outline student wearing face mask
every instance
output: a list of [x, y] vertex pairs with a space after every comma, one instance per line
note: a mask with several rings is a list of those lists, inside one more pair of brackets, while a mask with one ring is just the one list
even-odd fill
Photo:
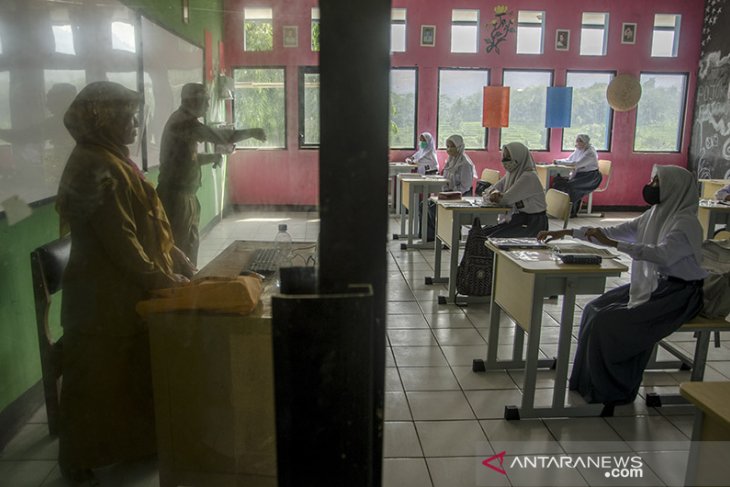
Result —
[[420, 174], [433, 174], [438, 173], [440, 169], [437, 157], [435, 143], [432, 135], [428, 132], [423, 132], [419, 137], [419, 150], [410, 157], [406, 158], [406, 162], [418, 164], [417, 172]]
[[493, 187], [491, 191], [483, 196], [484, 201], [512, 206], [512, 211], [506, 220], [493, 227], [489, 231], [489, 237], [534, 237], [541, 231], [548, 229], [548, 221], [546, 213], [546, 203], [544, 189], [536, 173], [534, 161], [527, 147], [520, 143], [515, 142], [504, 145], [502, 163], [507, 173]]
[[656, 343], [696, 316], [702, 306], [702, 285], [707, 273], [700, 267], [701, 257], [702, 229], [697, 217], [698, 204], [697, 183], [693, 173], [676, 166], [655, 166], [653, 180], [643, 188], [643, 198], [652, 207], [637, 218], [613, 227], [599, 228], [582, 227], [578, 229], [539, 233], [538, 239], [547, 241], [568, 235], [619, 249], [633, 258], [630, 283], [607, 292], [586, 305], [581, 321], [578, 346], [570, 380], [570, 389], [579, 391], [588, 402], [610, 406], [634, 402], [640, 385], [643, 373]]
[[[465, 154], [465, 145], [463, 139], [460, 135], [451, 135], [446, 142], [446, 146], [448, 157], [442, 176], [448, 180], [444, 186], [442, 191], [458, 191], [464, 196], [471, 196], [473, 181], [477, 176], [475, 167], [469, 156]], [[435, 237], [435, 203], [429, 201], [429, 209], [427, 235], [427, 241], [433, 241]]]
[[572, 203], [571, 212], [571, 217], [575, 217], [579, 209], [582, 198], [596, 189], [600, 184], [602, 180], [602, 176], [599, 170], [598, 165], [597, 153], [593, 145], [590, 144], [590, 137], [586, 134], [578, 134], [575, 143], [575, 150], [567, 159], [555, 159], [555, 163], [574, 166], [569, 178], [564, 178], [558, 175], [554, 180], [552, 187], [569, 195]]

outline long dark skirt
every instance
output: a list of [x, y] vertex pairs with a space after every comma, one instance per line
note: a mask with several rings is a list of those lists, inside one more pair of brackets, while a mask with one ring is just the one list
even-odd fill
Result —
[[574, 217], [579, 208], [581, 199], [592, 192], [600, 185], [602, 178], [600, 171], [594, 170], [595, 171], [579, 172], [571, 179], [564, 178], [559, 176], [554, 179], [552, 187], [568, 194], [572, 203], [571, 214]]
[[614, 405], [630, 403], [635, 399], [654, 346], [659, 341], [696, 316], [702, 305], [702, 281], [688, 282], [662, 279], [648, 301], [634, 308], [628, 309], [629, 285], [621, 286], [606, 293], [589, 303], [583, 311], [576, 354], [569, 385], [571, 390], [577, 390], [589, 403], [601, 403]]
[[533, 214], [519, 212], [514, 214], [509, 222], [504, 222], [485, 229], [488, 233], [489, 237], [497, 238], [526, 237], [536, 237], [539, 232], [544, 230], [548, 230], [548, 219], [546, 213], [542, 212]]

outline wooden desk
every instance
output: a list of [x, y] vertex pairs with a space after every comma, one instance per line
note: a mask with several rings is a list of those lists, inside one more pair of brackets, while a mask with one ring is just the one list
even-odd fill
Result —
[[[401, 185], [401, 193], [402, 197], [400, 214], [401, 220], [401, 234], [399, 238], [405, 236], [407, 239], [407, 243], [401, 244], [401, 249], [428, 248], [432, 248], [433, 244], [426, 243], [426, 231], [428, 223], [428, 197], [431, 193], [440, 191], [442, 187], [446, 184], [448, 180], [440, 176], [421, 176], [416, 174], [398, 175]], [[419, 204], [419, 197], [423, 195], [421, 202], [422, 209], [420, 226], [422, 238], [420, 243], [414, 243], [417, 233], [415, 226], [415, 218]], [[407, 219], [408, 225], [407, 231], [405, 227], [406, 216], [405, 209], [409, 210]]]
[[[602, 405], [592, 405], [569, 407], [565, 404], [566, 384], [576, 295], [587, 294], [600, 294], [604, 292], [606, 278], [618, 276], [629, 268], [613, 259], [604, 259], [600, 265], [569, 265], [556, 262], [553, 258], [550, 250], [531, 250], [539, 260], [531, 261], [519, 260], [517, 252], [501, 250], [487, 242], [487, 246], [495, 252], [488, 347], [486, 360], [475, 359], [473, 370], [525, 369], [522, 404], [519, 408], [509, 405], [505, 407], [505, 419], [599, 415]], [[551, 360], [538, 360], [544, 297], [563, 295], [558, 346], [558, 355], [555, 363]], [[555, 383], [552, 406], [536, 408], [534, 404], [537, 368], [548, 367], [556, 365]], [[497, 359], [501, 310], [506, 312], [516, 323], [512, 360], [502, 361]], [[526, 360], [522, 360], [523, 344], [525, 331], [528, 336]]]
[[717, 191], [730, 184], [730, 179], [700, 179], [699, 181], [701, 184], [701, 193], [700, 198], [707, 199], [714, 199]]
[[392, 196], [392, 203], [391, 207], [392, 211], [397, 211], [400, 207], [401, 200], [400, 185], [398, 181], [397, 175], [410, 173], [417, 168], [417, 164], [411, 164], [403, 162], [389, 162], [389, 178], [390, 182], [389, 187], [389, 192]]
[[694, 404], [698, 409], [696, 413], [692, 436], [685, 483], [686, 486], [727, 486], [730, 478], [730, 382], [687, 382], [680, 384], [680, 394]]
[[[273, 358], [271, 328], [271, 291], [276, 288], [265, 281], [264, 295], [257, 309], [248, 315], [218, 314], [198, 312], [173, 312], [152, 314], [148, 317], [157, 432], [160, 479], [160, 487], [194, 486], [199, 487], [231, 487], [235, 486], [272, 487], [277, 486]], [[250, 242], [236, 241], [199, 272], [198, 277], [218, 276], [235, 277], [249, 260], [255, 248], [273, 246], [273, 242]], [[311, 251], [312, 244], [294, 243], [294, 251]]]
[[559, 174], [560, 175], [566, 176], [575, 168], [572, 166], [549, 164], [536, 164], [536, 171], [538, 176], [546, 191], [550, 188], [550, 181], [552, 177]]
[[698, 217], [702, 226], [704, 238], [708, 239], [712, 238], [716, 230], [716, 226], [721, 224], [730, 225], [730, 206], [717, 201], [713, 200], [701, 200], [698, 210]]
[[[430, 198], [437, 203], [436, 222], [436, 238], [434, 276], [425, 278], [426, 284], [441, 283], [448, 282], [448, 297], [438, 296], [439, 305], [449, 302], [456, 302], [456, 275], [458, 267], [459, 248], [461, 237], [461, 225], [471, 225], [475, 217], [479, 216], [482, 225], [496, 224], [498, 215], [510, 212], [510, 207], [478, 206], [482, 202], [482, 197], [465, 197], [460, 202], [448, 201], [439, 201], [435, 198]], [[450, 266], [448, 278], [441, 276], [442, 250], [442, 245], [448, 246], [450, 250]]]

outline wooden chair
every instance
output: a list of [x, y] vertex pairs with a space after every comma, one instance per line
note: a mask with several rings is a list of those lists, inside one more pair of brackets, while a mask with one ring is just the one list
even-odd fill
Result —
[[30, 253], [32, 278], [34, 291], [37, 327], [42, 373], [42, 378], [48, 422], [49, 431], [50, 435], [56, 435], [58, 431], [62, 357], [62, 338], [54, 341], [49, 328], [49, 314], [52, 296], [61, 289], [61, 279], [69, 258], [71, 243], [70, 237], [66, 237], [53, 241], [34, 250]]
[[547, 207], [546, 212], [549, 217], [560, 219], [563, 221], [563, 229], [567, 229], [571, 206], [570, 198], [568, 194], [550, 187], [545, 196]]
[[487, 168], [482, 171], [481, 175], [480, 180], [488, 182], [492, 185], [496, 184], [500, 179], [500, 175], [499, 171]]
[[600, 185], [595, 189], [588, 196], [587, 211], [585, 216], [602, 216], [602, 214], [592, 214], [592, 199], [593, 193], [598, 192], [603, 192], [608, 189], [612, 173], [612, 161], [608, 160], [598, 160], [598, 165], [599, 171], [603, 177]]

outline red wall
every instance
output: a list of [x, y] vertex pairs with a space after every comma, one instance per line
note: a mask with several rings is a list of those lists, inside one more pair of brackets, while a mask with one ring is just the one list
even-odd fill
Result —
[[[392, 66], [418, 67], [418, 99], [417, 132], [429, 131], [435, 134], [439, 67], [470, 67], [489, 68], [491, 84], [500, 86], [503, 68], [553, 69], [555, 86], [564, 86], [567, 70], [608, 70], [639, 75], [641, 71], [654, 72], [689, 73], [688, 92], [681, 149], [679, 153], [640, 154], [632, 152], [636, 110], [614, 113], [611, 152], [601, 152], [598, 157], [613, 160], [614, 173], [609, 190], [595, 196], [594, 203], [598, 205], [643, 205], [640, 188], [648, 181], [653, 164], [674, 164], [686, 167], [694, 100], [704, 4], [703, 0], [587, 0], [577, 3], [560, 0], [515, 0], [508, 3], [510, 10], [542, 10], [546, 12], [544, 55], [516, 55], [514, 33], [500, 45], [501, 54], [485, 52], [482, 45], [476, 54], [453, 54], [449, 53], [451, 12], [453, 8], [480, 9], [480, 29], [493, 18], [493, 7], [507, 2], [489, 2], [473, 0], [395, 0], [392, 6], [407, 8], [407, 52], [392, 54]], [[242, 0], [225, 0], [226, 10], [224, 32], [226, 55], [230, 66], [286, 66], [288, 149], [272, 151], [238, 151], [231, 158], [229, 170], [233, 202], [239, 204], [316, 204], [318, 200], [318, 151], [298, 149], [298, 103], [297, 86], [298, 66], [318, 64], [318, 54], [310, 52], [310, 10], [316, 1], [259, 0], [255, 2]], [[242, 28], [244, 6], [272, 5], [274, 13], [274, 51], [263, 53], [243, 53]], [[678, 57], [673, 58], [650, 58], [651, 34], [655, 13], [682, 14]], [[608, 55], [599, 57], [578, 55], [582, 12], [609, 12]], [[487, 150], [467, 151], [480, 172], [485, 167], [500, 169], [499, 130], [490, 128]], [[535, 153], [536, 160], [551, 160], [569, 154], [561, 151], [562, 129], [552, 129], [550, 137], [550, 151]], [[299, 49], [281, 48], [282, 25], [299, 25]], [[436, 25], [436, 48], [419, 47], [421, 24]], [[622, 22], [637, 23], [637, 44], [627, 45], [619, 43]], [[570, 51], [554, 51], [555, 29], [570, 29]], [[391, 151], [391, 160], [402, 160], [413, 151]], [[438, 158], [443, 162], [447, 157], [442, 151]]]

